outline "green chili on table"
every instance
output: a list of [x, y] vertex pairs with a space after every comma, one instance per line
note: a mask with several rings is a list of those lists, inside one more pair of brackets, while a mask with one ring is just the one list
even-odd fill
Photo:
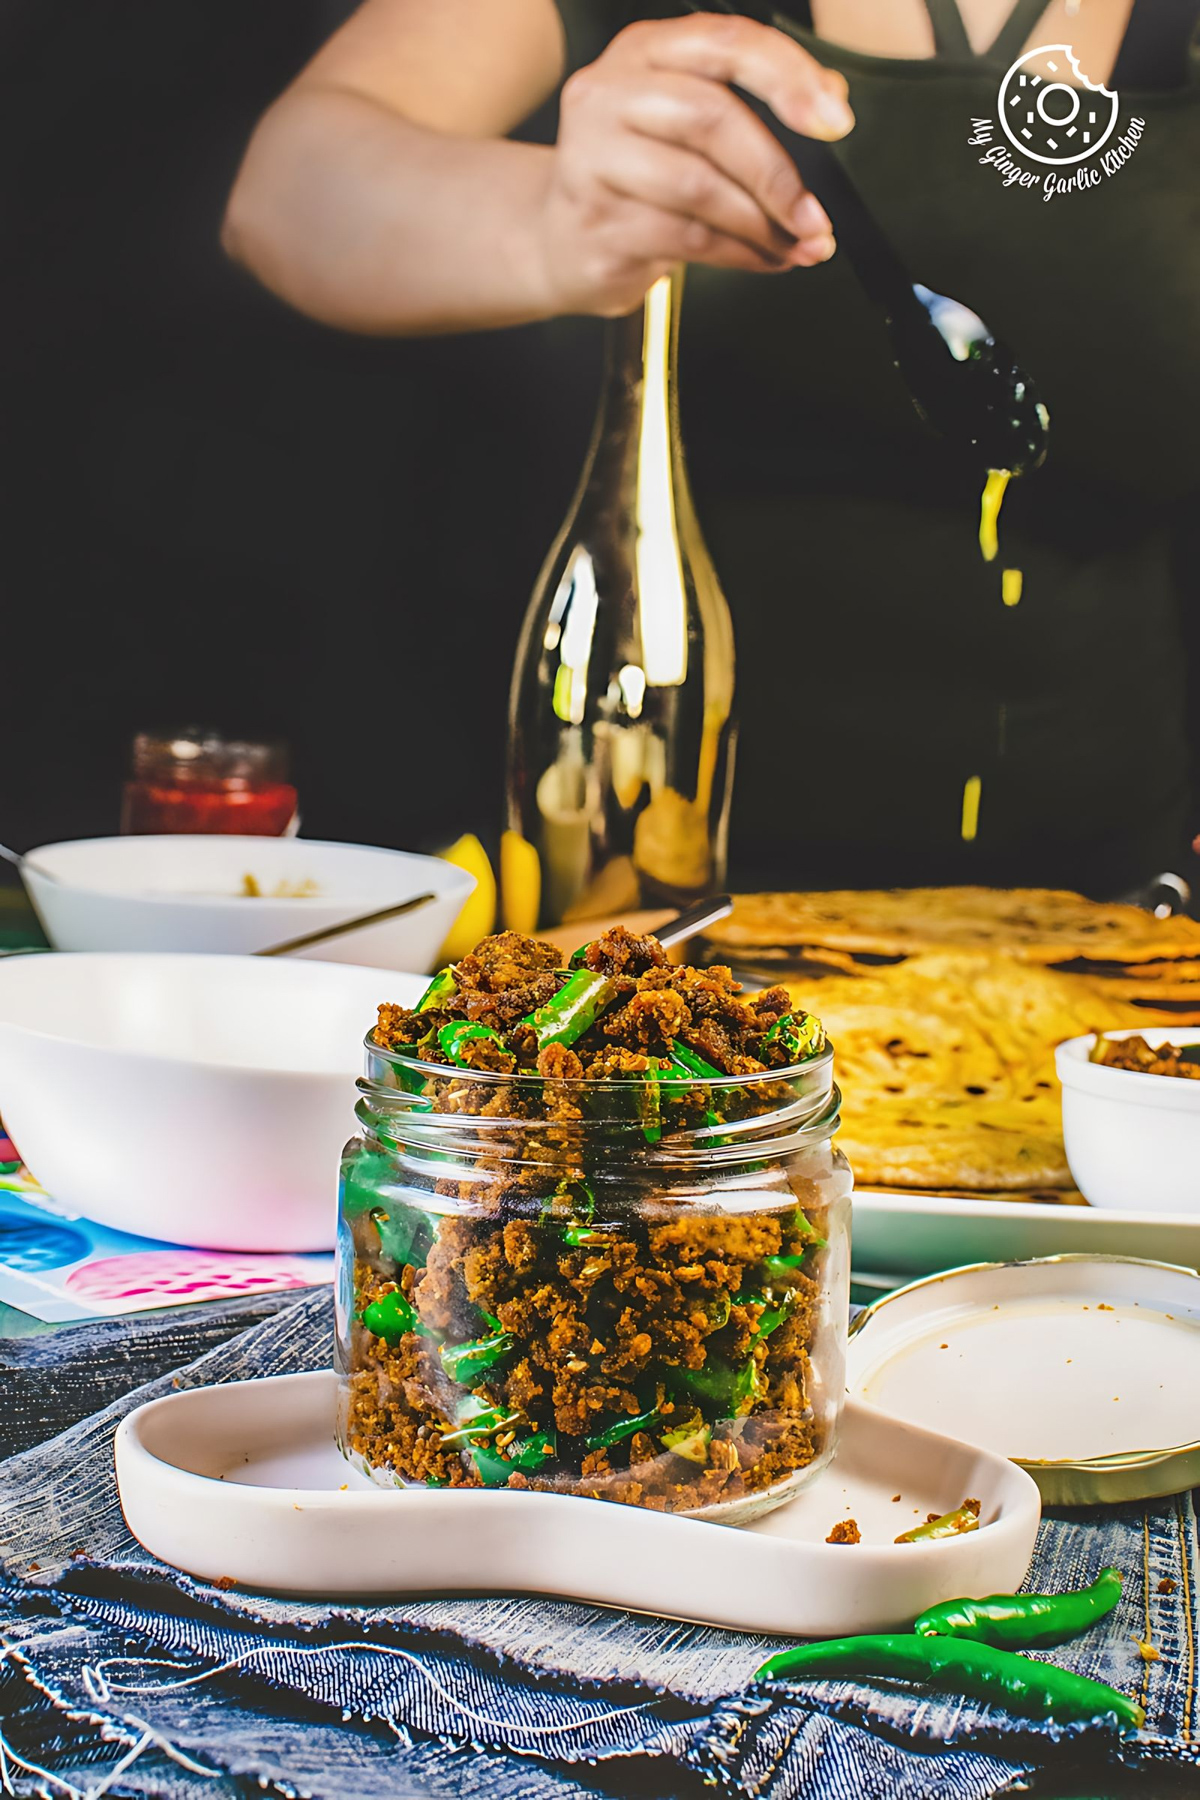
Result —
[[1051, 1648], [1081, 1634], [1116, 1607], [1122, 1592], [1122, 1575], [1118, 1569], [1109, 1566], [1086, 1588], [1055, 1594], [993, 1595], [983, 1599], [960, 1598], [927, 1609], [915, 1620], [914, 1631], [920, 1636], [951, 1636], [1009, 1648]]
[[1054, 1720], [1060, 1723], [1113, 1721], [1126, 1730], [1140, 1727], [1145, 1717], [1141, 1706], [1124, 1694], [1084, 1676], [983, 1643], [952, 1638], [913, 1635], [864, 1635], [806, 1645], [771, 1656], [756, 1672], [755, 1680], [787, 1678], [897, 1678], [999, 1704], [1016, 1715]]

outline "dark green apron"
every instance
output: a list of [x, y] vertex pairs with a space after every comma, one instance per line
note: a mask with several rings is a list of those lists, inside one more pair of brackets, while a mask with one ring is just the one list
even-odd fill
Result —
[[[1094, 187], [1044, 201], [1041, 188], [1009, 187], [969, 141], [975, 118], [996, 120], [999, 83], [1043, 9], [1021, 0], [997, 44], [982, 58], [971, 53], [954, 0], [931, 1], [939, 54], [927, 61], [852, 54], [796, 26], [796, 38], [848, 77], [858, 125], [841, 153], [919, 280], [976, 308], [1037, 378], [1052, 413], [1051, 453], [1043, 470], [1009, 488], [996, 564], [984, 564], [978, 544], [980, 474], [920, 426], [889, 357], [886, 339], [845, 260], [771, 279], [698, 269], [689, 272], [681, 349], [683, 426], [701, 518], [729, 596], [737, 633], [741, 749], [734, 805], [733, 856], [737, 877], [816, 885], [965, 881], [1060, 883], [1113, 893], [1181, 860], [1188, 799], [1181, 646], [1171, 541], [1200, 487], [1200, 88], [1120, 94], [1119, 134], [1132, 116], [1146, 121], [1136, 152]], [[578, 27], [613, 16], [602, 4], [566, 11], [576, 56], [594, 50]], [[982, 785], [977, 838], [962, 839], [963, 787], [975, 775]], [[1021, 603], [1002, 604], [1002, 568], [1023, 571]]]

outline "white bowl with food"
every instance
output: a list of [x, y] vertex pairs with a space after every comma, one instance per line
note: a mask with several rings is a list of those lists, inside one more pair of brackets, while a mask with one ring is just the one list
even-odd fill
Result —
[[84, 839], [51, 844], [29, 851], [21, 869], [29, 896], [52, 946], [65, 951], [144, 950], [246, 955], [393, 906], [426, 890], [436, 898], [412, 913], [339, 936], [295, 955], [395, 969], [429, 970], [475, 884], [473, 876], [440, 858], [376, 847], [293, 838], [182, 834]]
[[270, 959], [143, 953], [31, 954], [0, 958], [0, 1116], [32, 1174], [64, 1208], [108, 1226], [189, 1246], [232, 1251], [325, 1251], [335, 1243], [339, 1152], [354, 1128], [355, 1082], [363, 1066], [363, 1042], [381, 1000], [413, 1005], [426, 984], [423, 977], [341, 965]]
[[[1149, 1072], [1165, 1065], [1200, 1066], [1200, 1031], [1181, 1023], [1177, 1026], [1127, 1029], [1069, 1039], [1055, 1053], [1062, 1090], [1064, 1142], [1072, 1175], [1084, 1198], [1094, 1207], [1200, 1215], [1200, 1078], [1183, 1073]], [[1149, 1066], [1123, 1067], [1093, 1060], [1098, 1044], [1105, 1045], [1104, 1053]], [[1190, 1052], [1181, 1059], [1170, 1055], [1171, 1050]]]

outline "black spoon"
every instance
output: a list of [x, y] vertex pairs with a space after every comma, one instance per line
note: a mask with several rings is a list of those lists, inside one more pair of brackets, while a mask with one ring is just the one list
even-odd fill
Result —
[[[1024, 474], [1040, 466], [1048, 449], [1049, 414], [1032, 379], [972, 309], [915, 281], [830, 145], [792, 131], [758, 98], [736, 87], [734, 91], [765, 123], [793, 159], [805, 183], [827, 211], [839, 242], [869, 299], [880, 309], [890, 336], [894, 359], [918, 413], [940, 435], [971, 447], [985, 468]], [[776, 10], [765, 0], [709, 0], [728, 12], [740, 12], [774, 26]], [[701, 0], [687, 0], [691, 10], [700, 10]]]

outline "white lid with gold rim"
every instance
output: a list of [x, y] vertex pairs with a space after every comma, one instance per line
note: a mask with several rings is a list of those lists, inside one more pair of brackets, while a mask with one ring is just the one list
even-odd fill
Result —
[[1172, 1265], [1119, 1257], [1065, 1256], [955, 1270], [917, 1282], [875, 1303], [854, 1322], [850, 1343], [847, 1380], [852, 1395], [898, 1417], [999, 1452], [1029, 1470], [1049, 1504], [1087, 1504], [1155, 1497], [1184, 1490], [1200, 1482], [1200, 1275]]

